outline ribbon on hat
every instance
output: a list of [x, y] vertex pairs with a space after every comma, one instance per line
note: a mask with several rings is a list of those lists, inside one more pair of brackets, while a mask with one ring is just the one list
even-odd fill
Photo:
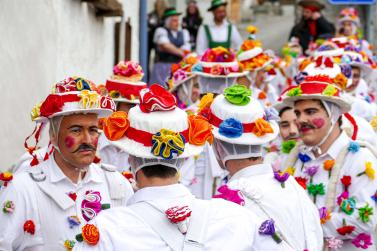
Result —
[[158, 111], [167, 111], [174, 110], [177, 106], [177, 102], [175, 97], [161, 86], [157, 84], [153, 84], [149, 89], [144, 89], [140, 91], [140, 106], [139, 106], [142, 112], [146, 113]]
[[140, 91], [148, 86], [146, 84], [142, 85], [136, 85], [124, 83], [117, 82], [112, 80], [107, 80], [106, 85], [108, 92], [115, 91], [120, 91], [118, 92], [122, 95], [121, 96], [131, 100], [133, 96], [134, 97], [139, 97], [140, 95]]
[[347, 113], [344, 113], [344, 115], [350, 122], [353, 126], [354, 128], [353, 133], [351, 138], [352, 140], [356, 140], [358, 131], [358, 126], [354, 118], [351, 114]]
[[321, 56], [316, 59], [316, 67], [327, 68], [325, 67], [332, 68], [333, 68], [334, 64], [330, 57], [325, 57]]

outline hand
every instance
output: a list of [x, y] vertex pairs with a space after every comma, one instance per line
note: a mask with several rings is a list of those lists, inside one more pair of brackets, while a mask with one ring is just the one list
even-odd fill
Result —
[[312, 19], [315, 20], [319, 19], [321, 16], [320, 12], [314, 12], [312, 15]]

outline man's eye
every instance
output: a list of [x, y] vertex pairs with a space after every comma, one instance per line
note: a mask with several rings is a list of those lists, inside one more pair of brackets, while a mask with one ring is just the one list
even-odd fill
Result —
[[77, 128], [72, 128], [71, 131], [73, 133], [80, 133], [81, 131], [81, 129]]

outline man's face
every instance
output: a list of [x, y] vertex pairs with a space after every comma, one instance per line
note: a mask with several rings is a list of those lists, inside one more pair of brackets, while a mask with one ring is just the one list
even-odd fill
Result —
[[310, 20], [312, 17], [313, 13], [314, 12], [309, 9], [303, 8], [302, 11], [302, 15], [305, 20]]
[[58, 134], [58, 138], [57, 143], [55, 138], [52, 138], [53, 143], [58, 145], [60, 152], [59, 154], [63, 155], [63, 159], [67, 161], [74, 166], [80, 168], [85, 167], [91, 164], [95, 157], [98, 141], [99, 134], [98, 131], [98, 118], [96, 114], [75, 114], [73, 115], [64, 116], [61, 122], [60, 127]]
[[255, 86], [258, 88], [260, 88], [264, 82], [265, 80], [265, 72], [262, 68], [261, 70], [258, 70], [256, 74], [255, 81]]
[[171, 16], [170, 19], [170, 29], [174, 30], [178, 30], [179, 28], [179, 16]]
[[123, 111], [128, 113], [131, 108], [135, 106], [135, 104], [133, 104], [122, 102], [118, 102], [117, 107], [117, 111]]
[[344, 21], [342, 24], [343, 31], [343, 35], [346, 36], [352, 36], [353, 34], [353, 23], [350, 21]]
[[356, 89], [359, 83], [361, 77], [361, 73], [360, 68], [356, 67], [352, 67], [352, 84], [348, 87], [346, 89], [347, 92], [351, 92]]
[[300, 136], [305, 145], [312, 146], [317, 145], [325, 137], [331, 126], [331, 120], [323, 106], [319, 100], [300, 100], [295, 103], [294, 107], [294, 111], [296, 115], [297, 119], [297, 123], [299, 131]]
[[225, 19], [227, 15], [226, 11], [226, 7], [224, 6], [219, 6], [221, 7], [217, 7], [214, 11], [213, 9], [214, 18], [216, 22], [221, 22]]
[[287, 110], [283, 111], [283, 112], [280, 117], [279, 127], [280, 129], [280, 134], [283, 141], [292, 140], [298, 140], [300, 135], [299, 134], [298, 128], [296, 122], [297, 119], [293, 109], [288, 108]]

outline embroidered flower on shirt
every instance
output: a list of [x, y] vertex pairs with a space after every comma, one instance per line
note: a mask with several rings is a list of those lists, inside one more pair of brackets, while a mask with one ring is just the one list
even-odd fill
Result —
[[33, 221], [31, 220], [27, 220], [24, 224], [23, 229], [25, 230], [23, 231], [32, 235], [36, 234], [35, 233], [35, 225]]
[[352, 197], [348, 199], [343, 199], [340, 206], [342, 211], [348, 215], [351, 215], [354, 211], [356, 207], [356, 200]]
[[265, 220], [261, 225], [259, 228], [259, 233], [263, 235], [267, 235], [272, 237], [276, 243], [280, 243], [282, 242], [282, 238], [277, 234], [275, 229], [274, 220], [272, 219], [268, 220]]
[[180, 206], [175, 206], [166, 210], [165, 213], [167, 217], [173, 224], [177, 224], [178, 228], [182, 234], [186, 234], [188, 229], [188, 224], [189, 218], [191, 215], [191, 209], [187, 206], [178, 207]]
[[69, 192], [67, 195], [74, 201], [76, 201], [77, 197], [77, 194], [74, 192]]
[[290, 174], [286, 172], [283, 173], [279, 172], [274, 172], [274, 178], [278, 181], [280, 182], [282, 188], [285, 188], [285, 181], [289, 178]]
[[303, 187], [303, 189], [307, 190], [305, 189], [307, 189], [306, 182], [307, 184], [307, 179], [303, 177], [295, 177], [295, 179], [298, 183], [299, 185]]
[[375, 176], [375, 171], [372, 166], [372, 163], [368, 161], [368, 162], [365, 163], [365, 170], [362, 172], [358, 174], [357, 173], [357, 177], [359, 177], [363, 175], [367, 175], [369, 179], [374, 180]]
[[346, 236], [344, 235], [351, 234], [355, 229], [355, 227], [350, 225], [348, 225], [347, 226], [346, 221], [347, 220], [343, 219], [343, 226], [337, 229], [337, 232], [341, 235]]
[[65, 240], [64, 244], [64, 248], [65, 247], [67, 251], [71, 251], [73, 248], [75, 244], [75, 241], [73, 240]]
[[365, 203], [367, 204], [363, 207], [358, 209], [359, 213], [359, 216], [362, 222], [366, 223], [369, 222], [369, 218], [372, 214], [373, 216], [373, 207], [370, 207], [368, 203]]
[[96, 226], [92, 224], [87, 224], [83, 227], [82, 228], [82, 233], [77, 235], [76, 236], [76, 240], [79, 242], [85, 241], [86, 242], [90, 245], [95, 245], [98, 243], [100, 236], [100, 234]]
[[356, 247], [358, 248], [367, 249], [370, 245], [374, 244], [372, 242], [372, 239], [370, 235], [365, 233], [360, 233], [352, 240], [352, 244]]
[[227, 185], [223, 185], [219, 187], [217, 191], [221, 194], [217, 195], [214, 195], [213, 198], [220, 198], [233, 202], [242, 206], [246, 205], [245, 204], [245, 201], [241, 192], [240, 191], [240, 190], [228, 188], [230, 187]]
[[325, 207], [322, 207], [319, 209], [320, 219], [321, 224], [325, 224], [329, 219], [330, 221], [331, 216], [331, 212]]
[[4, 173], [0, 173], [0, 181], [4, 181], [3, 182], [4, 187], [6, 187], [8, 184], [13, 178], [13, 177], [12, 173], [8, 172], [2, 172]]
[[15, 206], [13, 202], [9, 200], [8, 200], [4, 202], [3, 205], [3, 213], [13, 213], [13, 212], [15, 208]]
[[329, 178], [331, 177], [331, 173], [333, 166], [334, 168], [335, 160], [330, 159], [325, 161], [324, 162], [323, 166], [326, 171], [328, 171], [328, 176]]
[[351, 184], [351, 180], [352, 180], [351, 176], [348, 176], [344, 175], [341, 179], [341, 183], [343, 184], [345, 192], [346, 191], [348, 191], [348, 189]]
[[377, 204], [377, 190], [371, 197]]
[[69, 226], [71, 229], [76, 226], [79, 226], [80, 225], [80, 221], [78, 217], [76, 216], [70, 216], [67, 218], [69, 225]]
[[359, 151], [360, 147], [359, 143], [352, 141], [351, 140], [349, 147], [348, 146], [348, 151], [352, 153], [355, 153]]
[[335, 251], [340, 249], [343, 245], [343, 241], [334, 237], [330, 237], [325, 239], [326, 243], [326, 245], [330, 250], [334, 250]]
[[313, 180], [313, 176], [318, 172], [319, 166], [308, 166], [310, 167], [305, 167], [304, 172], [305, 173], [309, 176], [310, 176], [310, 182], [311, 184]]
[[323, 183], [317, 184], [313, 184], [311, 183], [307, 188], [309, 194], [313, 196], [313, 202], [316, 203], [316, 199], [317, 195], [324, 195], [325, 193], [324, 187]]

